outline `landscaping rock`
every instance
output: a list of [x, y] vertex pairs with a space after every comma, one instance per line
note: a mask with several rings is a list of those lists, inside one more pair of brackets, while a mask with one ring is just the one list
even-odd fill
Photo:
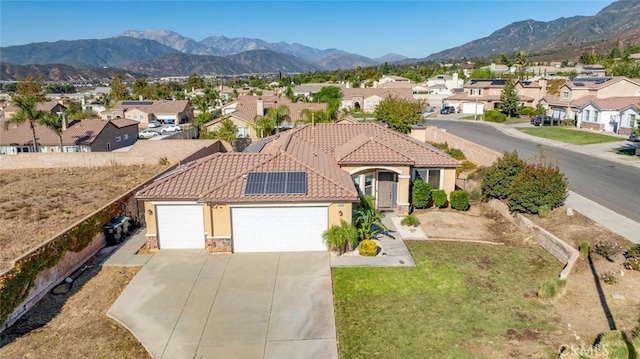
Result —
[[572, 208], [568, 207], [566, 211], [566, 215], [570, 217], [573, 217], [574, 216], [574, 212]]
[[617, 292], [615, 292], [611, 294], [612, 299], [617, 300], [625, 300], [625, 297], [621, 294]]

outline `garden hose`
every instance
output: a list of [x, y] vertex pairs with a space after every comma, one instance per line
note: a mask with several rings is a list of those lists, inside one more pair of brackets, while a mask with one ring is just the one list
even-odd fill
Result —
[[63, 295], [69, 293], [73, 287], [74, 281], [87, 270], [93, 266], [88, 265], [84, 265], [77, 270], [70, 276], [66, 278], [60, 283], [53, 288], [50, 292], [54, 295]]

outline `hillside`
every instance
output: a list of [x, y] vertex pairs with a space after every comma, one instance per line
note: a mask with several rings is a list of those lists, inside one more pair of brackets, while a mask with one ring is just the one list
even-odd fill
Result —
[[0, 63], [0, 78], [4, 81], [18, 81], [25, 78], [27, 74], [31, 74], [37, 78], [41, 78], [46, 81], [81, 82], [87, 82], [99, 80], [103, 80], [107, 81], [116, 75], [120, 75], [126, 80], [133, 80], [143, 75], [124, 70], [112, 68], [89, 68], [91, 69], [78, 68], [62, 64], [52, 64], [40, 65], [36, 64], [30, 65], [17, 65], [5, 63]]

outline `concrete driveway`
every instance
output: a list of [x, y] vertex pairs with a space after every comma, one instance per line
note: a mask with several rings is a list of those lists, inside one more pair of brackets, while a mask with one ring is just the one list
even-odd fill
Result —
[[200, 250], [164, 250], [156, 253], [133, 279], [106, 314], [130, 330], [155, 358], [338, 358], [337, 350], [329, 254], [318, 252], [230, 254], [212, 255]]

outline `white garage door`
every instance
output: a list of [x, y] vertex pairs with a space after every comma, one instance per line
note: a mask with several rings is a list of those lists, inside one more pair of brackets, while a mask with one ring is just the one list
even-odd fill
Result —
[[204, 233], [203, 210], [202, 205], [156, 205], [157, 217], [159, 249], [205, 249]]
[[484, 104], [482, 103], [477, 103], [477, 111], [476, 108], [476, 103], [463, 103], [462, 108], [462, 113], [467, 114], [472, 114], [476, 113], [478, 114], [482, 114], [484, 110]]
[[257, 207], [246, 208], [232, 208], [233, 238], [234, 252], [266, 252], [317, 251], [326, 251], [327, 247], [323, 243], [322, 234], [328, 227], [328, 207]]

